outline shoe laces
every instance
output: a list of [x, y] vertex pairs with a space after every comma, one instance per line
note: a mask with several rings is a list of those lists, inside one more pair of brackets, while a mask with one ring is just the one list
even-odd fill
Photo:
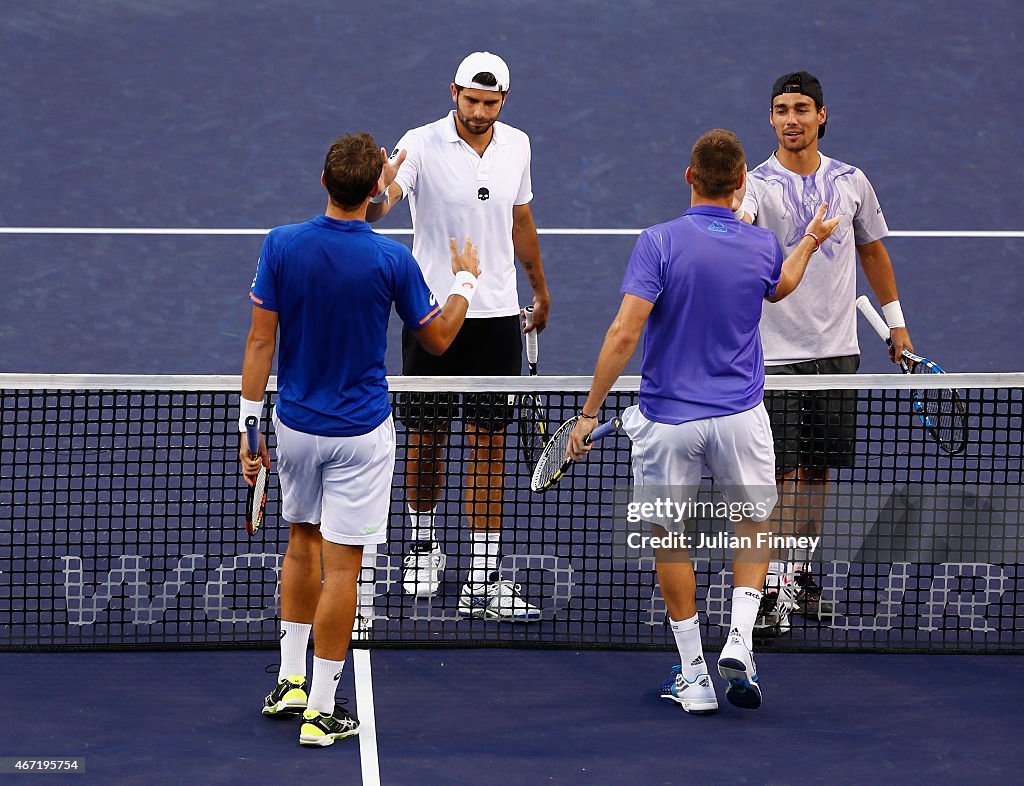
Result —
[[407, 569], [415, 569], [419, 570], [430, 569], [435, 569], [440, 565], [441, 555], [438, 551], [430, 550], [432, 551], [412, 551], [406, 555], [403, 561], [403, 567]]
[[489, 590], [489, 594], [498, 597], [519, 596], [521, 592], [521, 584], [514, 583], [510, 580], [498, 580], [490, 584]]

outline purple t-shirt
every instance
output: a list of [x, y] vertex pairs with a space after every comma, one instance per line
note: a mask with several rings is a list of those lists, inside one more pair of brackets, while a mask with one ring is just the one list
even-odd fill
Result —
[[643, 230], [630, 259], [621, 291], [655, 303], [647, 322], [639, 400], [640, 411], [650, 420], [668, 425], [748, 411], [762, 401], [764, 390], [763, 354], [758, 329], [764, 298], [772, 294], [779, 280], [783, 255], [774, 233], [735, 219], [730, 209], [699, 205], [672, 221]]

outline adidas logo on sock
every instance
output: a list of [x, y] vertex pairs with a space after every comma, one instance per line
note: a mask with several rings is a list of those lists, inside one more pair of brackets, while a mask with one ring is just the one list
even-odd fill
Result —
[[696, 666], [700, 665], [704, 663], [704, 660], [702, 656], [699, 656], [693, 660], [690, 665], [692, 666]]

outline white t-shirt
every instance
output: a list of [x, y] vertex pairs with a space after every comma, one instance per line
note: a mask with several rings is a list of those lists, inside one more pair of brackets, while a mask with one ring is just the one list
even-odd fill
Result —
[[480, 283], [467, 317], [492, 317], [517, 315], [519, 310], [512, 238], [513, 206], [528, 203], [533, 197], [530, 170], [531, 151], [528, 137], [524, 132], [500, 122], [494, 123], [492, 140], [481, 157], [457, 134], [454, 109], [449, 115], [433, 123], [408, 131], [397, 144], [397, 149], [407, 149], [407, 157], [394, 180], [409, 199], [414, 231], [413, 253], [431, 290], [440, 298], [445, 298], [453, 283], [449, 238], [456, 237], [461, 248], [468, 233], [478, 249], [481, 272]]
[[826, 218], [841, 215], [840, 225], [812, 257], [797, 289], [777, 304], [765, 302], [760, 327], [766, 365], [778, 365], [859, 353], [856, 325], [856, 247], [886, 237], [888, 230], [881, 208], [870, 183], [860, 169], [822, 155], [819, 168], [812, 176], [801, 176], [783, 167], [774, 155], [749, 173], [742, 209], [753, 217], [755, 225], [772, 230], [787, 256], [800, 241], [819, 204], [825, 200], [829, 206]]

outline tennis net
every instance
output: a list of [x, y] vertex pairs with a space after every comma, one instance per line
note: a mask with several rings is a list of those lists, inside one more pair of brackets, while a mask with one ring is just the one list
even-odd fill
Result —
[[[276, 645], [279, 577], [288, 529], [279, 519], [280, 488], [272, 475], [266, 523], [254, 538], [244, 532], [244, 488], [238, 471], [237, 377], [4, 375], [0, 377], [0, 650], [64, 648], [184, 648]], [[854, 411], [847, 466], [831, 472], [815, 558], [825, 614], [793, 615], [767, 646], [783, 650], [1024, 651], [1024, 538], [1021, 501], [1024, 374], [952, 374], [932, 379], [885, 374], [832, 377], [768, 377], [769, 392], [787, 398], [795, 411], [806, 410], [808, 391], [825, 401], [823, 418], [829, 419], [831, 402], [845, 401]], [[405, 595], [401, 574], [410, 543], [404, 474], [409, 431], [398, 417], [398, 458], [392, 495], [390, 537], [361, 578], [361, 614], [373, 624], [363, 635], [369, 645], [605, 647], [666, 648], [672, 641], [650, 551], [629, 544], [630, 442], [625, 436], [607, 439], [546, 494], [529, 492], [531, 470], [520, 451], [518, 403], [526, 392], [544, 399], [549, 430], [580, 411], [589, 377], [389, 379], [399, 416], [415, 403], [421, 417], [451, 417], [446, 479], [434, 525], [447, 562], [438, 594], [424, 599]], [[472, 559], [462, 499], [471, 452], [465, 426], [451, 408], [473, 396], [488, 400], [499, 418], [507, 417], [499, 574], [539, 611], [539, 620], [519, 623], [459, 617], [457, 600]], [[693, 548], [705, 642], [711, 646], [725, 638], [731, 592], [728, 551]], [[966, 410], [967, 447], [952, 455], [941, 448], [913, 409], [911, 388], [957, 387]], [[603, 419], [636, 404], [639, 378], [622, 378], [607, 399]], [[728, 522], [710, 508], [690, 522], [701, 533], [729, 532]], [[706, 484], [697, 492], [704, 501], [722, 499]]]

